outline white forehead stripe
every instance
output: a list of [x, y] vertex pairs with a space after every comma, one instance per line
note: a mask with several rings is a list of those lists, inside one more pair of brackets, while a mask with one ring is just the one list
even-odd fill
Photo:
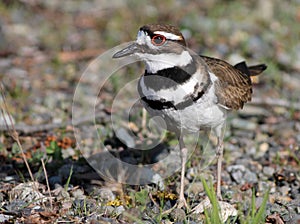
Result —
[[162, 31], [155, 31], [154, 34], [157, 34], [165, 36], [167, 39], [172, 40], [182, 40], [182, 37], [174, 34]]
[[149, 40], [150, 42], [150, 37], [145, 34], [145, 32], [140, 30], [139, 32], [138, 30], [137, 38], [136, 42], [139, 44], [146, 44], [147, 42], [147, 39], [149, 39], [148, 42]]

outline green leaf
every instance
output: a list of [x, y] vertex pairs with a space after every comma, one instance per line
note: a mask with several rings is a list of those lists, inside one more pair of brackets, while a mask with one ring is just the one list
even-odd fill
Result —
[[[212, 209], [210, 213], [211, 218], [207, 219], [207, 222], [210, 223], [218, 224], [219, 222], [220, 224], [222, 223], [219, 212], [219, 207], [217, 198], [212, 184], [211, 182], [209, 187], [203, 177], [201, 177], [201, 180], [205, 191], [212, 205]], [[207, 213], [205, 216], [207, 217]]]
[[264, 223], [265, 215], [266, 206], [269, 196], [270, 189], [268, 189], [268, 190], [264, 196], [262, 203], [259, 209], [254, 218], [252, 223], [255, 224]]

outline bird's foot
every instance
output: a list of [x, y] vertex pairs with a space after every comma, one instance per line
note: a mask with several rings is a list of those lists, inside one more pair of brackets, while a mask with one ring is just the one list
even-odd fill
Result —
[[223, 201], [222, 195], [219, 191], [216, 196], [217, 196], [218, 201]]
[[176, 205], [177, 208], [181, 208], [186, 207], [184, 208], [189, 209], [189, 207], [187, 203], [185, 198], [184, 197], [180, 197], [177, 202]]
[[182, 209], [184, 207], [189, 211], [190, 209], [187, 203], [185, 198], [183, 197], [184, 198], [179, 198], [176, 203], [173, 207], [163, 212], [164, 215], [167, 214], [171, 213], [173, 210], [179, 208], [177, 209]]

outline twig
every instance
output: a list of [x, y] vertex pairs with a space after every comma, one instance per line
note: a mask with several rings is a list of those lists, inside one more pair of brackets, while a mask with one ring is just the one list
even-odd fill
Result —
[[50, 206], [52, 212], [53, 210], [53, 204], [52, 197], [49, 184], [48, 178], [47, 171], [45, 167], [44, 161], [42, 158], [41, 161], [43, 169], [45, 176], [47, 186], [48, 194], [49, 192], [50, 202]]
[[154, 199], [151, 193], [150, 191], [148, 195], [153, 204], [158, 208], [160, 208], [160, 207], [156, 201]]

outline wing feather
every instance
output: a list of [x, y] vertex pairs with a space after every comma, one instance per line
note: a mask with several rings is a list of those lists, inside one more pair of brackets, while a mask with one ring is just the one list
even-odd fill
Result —
[[[218, 103], [223, 106], [227, 108], [236, 110], [242, 108], [243, 108], [244, 103], [251, 100], [252, 90], [252, 85], [251, 80], [249, 75], [245, 73], [226, 62], [222, 60], [205, 56], [200, 57], [205, 61], [209, 68], [218, 78], [216, 82], [216, 94], [218, 99]], [[239, 62], [238, 67], [242, 66]], [[245, 69], [247, 67], [245, 63]]]

